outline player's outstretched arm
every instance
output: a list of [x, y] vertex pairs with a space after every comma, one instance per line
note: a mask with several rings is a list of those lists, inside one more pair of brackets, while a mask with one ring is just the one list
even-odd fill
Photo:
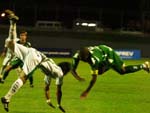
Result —
[[94, 85], [97, 79], [97, 75], [95, 73], [94, 75], [93, 73], [92, 78], [89, 85], [85, 91], [81, 94], [80, 98], [82, 99], [86, 98], [89, 92]]
[[81, 81], [85, 81], [85, 79], [80, 77], [77, 72], [73, 69], [72, 68], [71, 72], [74, 77], [78, 80]]
[[61, 106], [61, 101], [62, 95], [61, 86], [63, 85], [57, 85], [57, 103], [58, 105], [57, 106], [61, 111], [65, 113], [65, 109]]

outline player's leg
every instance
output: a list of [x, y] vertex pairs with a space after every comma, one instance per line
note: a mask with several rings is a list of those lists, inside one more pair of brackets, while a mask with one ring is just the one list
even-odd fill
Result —
[[25, 82], [26, 82], [27, 78], [26, 74], [22, 71], [19, 78], [13, 83], [10, 89], [7, 94], [3, 97], [1, 99], [2, 104], [4, 105], [4, 109], [7, 111], [9, 111], [8, 105], [13, 95], [22, 87]]
[[142, 70], [144, 70], [149, 73], [150, 71], [150, 66], [149, 62], [146, 62], [142, 64], [134, 65], [130, 65], [126, 66], [123, 62], [121, 58], [115, 53], [114, 54], [114, 59], [113, 57], [114, 62], [113, 65], [113, 69], [117, 71], [118, 73], [123, 74], [131, 73], [136, 72]]
[[6, 66], [7, 65], [3, 65], [1, 68], [0, 73], [0, 83], [4, 83], [3, 76], [4, 70]]
[[4, 68], [7, 66], [3, 65], [1, 68], [0, 73], [0, 83], [4, 83], [3, 76]]
[[[28, 74], [28, 78], [30, 83], [30, 87], [34, 87], [33, 82], [33, 76], [32, 76], [34, 72], [33, 70], [32, 72]], [[18, 59], [18, 63], [16, 64], [18, 64], [17, 68], [18, 66], [17, 71], [19, 75], [21, 71], [23, 66], [23, 62], [22, 61]]]
[[9, 34], [7, 39], [8, 39], [6, 42], [6, 47], [13, 51], [14, 51], [14, 41], [17, 41], [16, 25], [17, 20], [20, 19], [14, 14], [15, 13], [9, 10], [5, 10], [5, 12], [8, 18], [9, 18], [10, 24], [9, 30]]
[[124, 66], [125, 72], [126, 73], [130, 73], [135, 72], [140, 70], [144, 70], [149, 73], [150, 73], [150, 65], [148, 61], [147, 61], [142, 64], [136, 65], [132, 65]]
[[38, 61], [37, 58], [34, 57], [34, 53], [33, 55], [31, 51], [26, 57], [26, 61], [25, 59], [24, 64], [21, 72], [19, 77], [12, 85], [10, 89], [7, 94], [3, 97], [1, 99], [3, 106], [4, 104], [4, 109], [7, 111], [9, 111], [8, 105], [13, 95], [21, 88], [28, 78], [29, 73], [30, 73], [35, 70], [37, 66], [41, 60]]
[[6, 56], [3, 61], [0, 73], [0, 83], [4, 83], [3, 76], [4, 70], [5, 68], [9, 63], [11, 59], [11, 55], [10, 54], [6, 54]]
[[2, 78], [3, 82], [4, 82], [12, 68], [12, 66], [11, 65], [7, 65], [4, 69], [2, 74]]
[[45, 86], [44, 90], [45, 92], [46, 102], [50, 107], [54, 108], [56, 107], [52, 104], [51, 100], [50, 89], [51, 77], [46, 75], [45, 76], [44, 80], [45, 82]]
[[15, 15], [16, 14], [12, 11], [8, 9], [4, 11], [4, 12], [9, 19], [10, 20], [10, 24], [9, 33], [8, 37], [10, 38], [12, 35], [13, 32], [13, 37], [16, 38], [17, 38], [16, 25], [16, 23], [19, 19], [19, 17]]

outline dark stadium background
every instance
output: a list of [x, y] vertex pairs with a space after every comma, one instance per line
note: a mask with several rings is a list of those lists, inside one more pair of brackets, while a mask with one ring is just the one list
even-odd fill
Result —
[[[6, 0], [1, 0], [0, 3], [0, 10], [3, 10], [7, 8], [13, 9], [20, 17], [20, 24], [25, 25], [34, 25], [37, 20], [57, 20], [62, 21], [67, 28], [71, 28], [74, 20], [78, 18], [92, 20], [96, 20], [101, 21], [104, 26], [115, 28], [121, 27], [121, 24], [125, 26], [124, 24], [126, 24], [129, 20], [142, 21], [144, 13], [149, 13], [150, 7], [150, 1], [148, 0]], [[121, 23], [123, 17], [123, 23]]]
[[[41, 47], [46, 48], [68, 48], [73, 50], [73, 52], [81, 46], [103, 44], [107, 44], [112, 47], [118, 49], [118, 48], [139, 49], [142, 51], [142, 57], [149, 57], [150, 55], [149, 51], [150, 45], [149, 46], [150, 39], [149, 35], [150, 25], [150, 0], [6, 0], [0, 0], [0, 10], [1, 12], [6, 9], [10, 9], [14, 10], [16, 14], [20, 17], [18, 24], [19, 31], [21, 29], [26, 29], [29, 33], [29, 39], [34, 47], [39, 48]], [[104, 32], [90, 32], [92, 31], [82, 32], [83, 31], [78, 32], [73, 29], [75, 19], [91, 20], [92, 21], [94, 20], [99, 22], [101, 27], [104, 29]], [[35, 29], [35, 25], [38, 20], [49, 21], [60, 21], [63, 25], [63, 29], [58, 31], [47, 29]], [[0, 19], [0, 42], [3, 44], [0, 44], [0, 49], [2, 50], [5, 36], [7, 38], [8, 26], [9, 25], [8, 20]], [[123, 33], [121, 31], [130, 31]]]

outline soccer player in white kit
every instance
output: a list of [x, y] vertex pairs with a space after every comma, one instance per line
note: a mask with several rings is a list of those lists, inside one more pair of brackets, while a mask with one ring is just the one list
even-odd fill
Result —
[[[65, 112], [65, 111], [61, 105], [61, 101], [62, 93], [61, 88], [64, 75], [66, 75], [70, 70], [70, 63], [66, 62], [63, 62], [57, 65], [55, 64], [53, 60], [46, 57], [45, 55], [33, 48], [28, 48], [15, 42], [14, 39], [15, 39], [15, 35], [13, 34], [14, 28], [12, 27], [11, 29], [12, 34], [11, 35], [7, 41], [7, 48], [9, 48], [11, 50], [12, 54], [19, 58], [20, 59], [24, 62], [24, 64], [22, 68], [22, 72], [20, 73], [20, 77], [13, 83], [10, 89], [7, 94], [3, 97], [1, 99], [2, 104], [4, 105], [4, 109], [8, 112], [9, 110], [8, 105], [12, 96], [23, 86], [28, 78], [28, 75], [38, 67], [46, 74], [45, 81], [46, 86], [45, 87], [45, 91], [47, 102], [51, 107], [54, 107], [52, 103], [51, 102], [49, 94], [49, 89], [51, 78], [52, 78], [56, 79], [57, 91], [57, 105], [59, 109], [63, 112]], [[15, 17], [17, 17], [13, 12], [9, 10], [5, 10], [5, 12], [8, 16], [8, 17], [12, 22], [12, 26], [16, 24], [17, 18]]]

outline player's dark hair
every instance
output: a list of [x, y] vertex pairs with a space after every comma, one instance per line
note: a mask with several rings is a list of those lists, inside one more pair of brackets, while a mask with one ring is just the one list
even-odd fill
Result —
[[62, 62], [57, 65], [60, 66], [65, 76], [71, 69], [71, 64], [68, 62]]
[[23, 33], [27, 35], [27, 31], [26, 30], [22, 30], [18, 33], [20, 34], [24, 34]]
[[88, 47], [84, 47], [80, 49], [79, 54], [79, 58], [84, 61], [87, 61], [88, 56], [89, 58], [90, 53]]

